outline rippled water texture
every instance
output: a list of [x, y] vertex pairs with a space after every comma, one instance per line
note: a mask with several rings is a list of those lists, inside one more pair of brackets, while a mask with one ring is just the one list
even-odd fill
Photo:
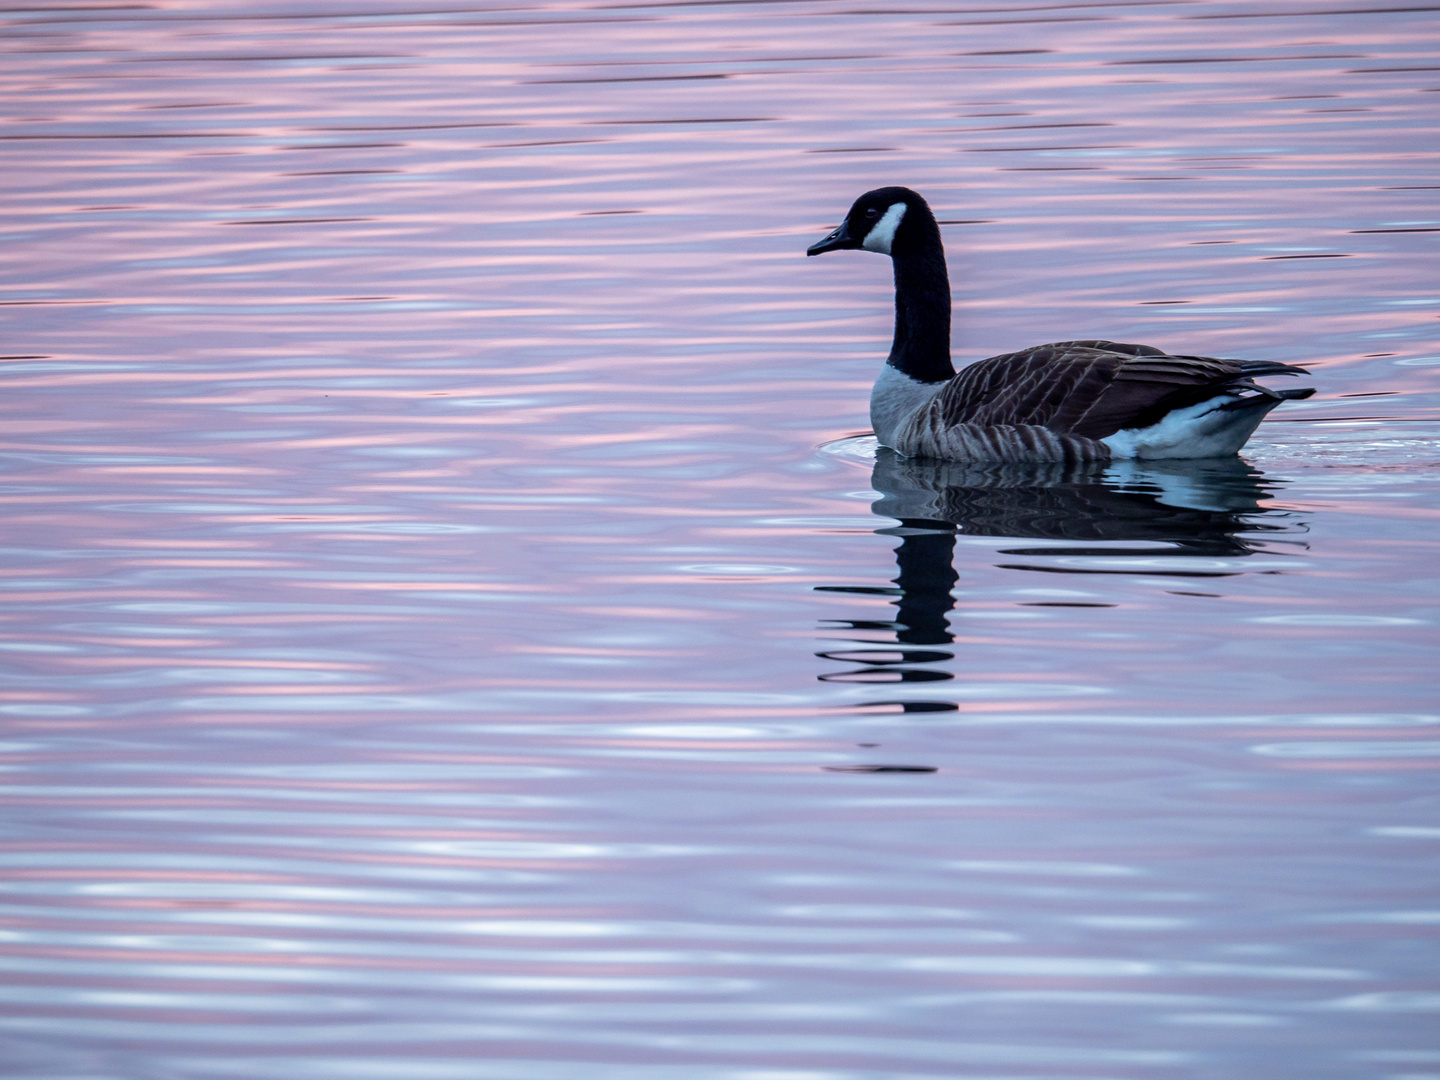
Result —
[[[44, 4], [1, 11], [3, 303], [3, 862], [0, 884], [0, 1072], [9, 1080], [1428, 1080], [1440, 1077], [1436, 527], [1440, 519], [1440, 10], [1430, 4], [1243, 2], [594, 2], [387, 5], [386, 0]], [[865, 439], [867, 394], [891, 331], [889, 267], [873, 255], [802, 256], [865, 188], [916, 186], [945, 221], [963, 360], [1051, 340], [1099, 337], [1311, 366], [1317, 397], [1279, 409], [1240, 459], [1073, 473], [907, 464]]]

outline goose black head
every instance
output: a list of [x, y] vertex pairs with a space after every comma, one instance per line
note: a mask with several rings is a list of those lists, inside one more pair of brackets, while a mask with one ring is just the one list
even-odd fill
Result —
[[894, 256], [896, 252], [921, 247], [931, 240], [939, 241], [938, 230], [932, 213], [922, 197], [908, 188], [893, 186], [869, 191], [857, 199], [838, 228], [806, 251], [811, 256], [842, 249], [863, 249]]

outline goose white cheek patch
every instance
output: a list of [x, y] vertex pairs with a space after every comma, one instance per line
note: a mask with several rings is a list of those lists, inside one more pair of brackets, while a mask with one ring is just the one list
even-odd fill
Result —
[[873, 227], [865, 237], [861, 246], [867, 250], [889, 255], [894, 237], [907, 208], [907, 203], [897, 202], [889, 207], [885, 214]]

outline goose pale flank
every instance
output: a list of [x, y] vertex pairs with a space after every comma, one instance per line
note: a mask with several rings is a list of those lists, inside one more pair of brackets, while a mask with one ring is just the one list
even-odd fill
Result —
[[982, 462], [1101, 462], [1124, 458], [1203, 458], [1236, 454], [1268, 412], [1283, 401], [1310, 397], [1313, 388], [1276, 390], [1256, 384], [1255, 377], [1306, 374], [1305, 369], [1290, 364], [1169, 354], [1149, 346], [1090, 340], [1048, 344], [979, 361], [956, 373], [950, 358], [951, 300], [943, 247], [937, 221], [922, 196], [904, 187], [886, 187], [861, 195], [838, 228], [806, 251], [809, 256], [840, 249], [863, 249], [891, 256], [894, 268], [896, 315], [894, 343], [871, 395], [871, 419], [879, 442], [906, 456]]

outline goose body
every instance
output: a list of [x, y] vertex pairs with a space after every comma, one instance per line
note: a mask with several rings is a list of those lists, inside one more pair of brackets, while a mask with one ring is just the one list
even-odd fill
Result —
[[806, 251], [809, 256], [840, 249], [864, 249], [891, 256], [894, 268], [896, 313], [894, 344], [871, 394], [871, 419], [879, 442], [906, 456], [980, 462], [1105, 462], [1115, 459], [1205, 458], [1236, 454], [1269, 411], [1285, 400], [1310, 397], [1314, 389], [1274, 390], [1255, 383], [1256, 377], [1305, 374], [1304, 368], [1281, 363], [1173, 355], [1149, 346], [1090, 340], [1054, 343], [981, 360], [956, 373], [950, 358], [950, 294], [942, 241], [933, 213], [920, 195], [903, 187], [886, 187], [861, 195], [838, 228]]

